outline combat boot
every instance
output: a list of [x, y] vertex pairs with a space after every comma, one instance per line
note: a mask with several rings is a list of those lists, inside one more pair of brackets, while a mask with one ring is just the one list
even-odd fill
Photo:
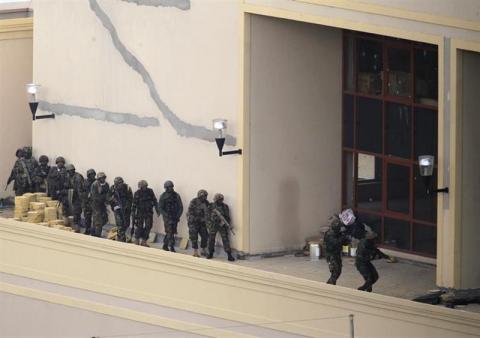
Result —
[[147, 241], [143, 239], [142, 240], [140, 245], [146, 247], [150, 247], [147, 243]]
[[84, 234], [86, 235], [90, 235], [91, 228], [90, 230], [90, 228], [86, 228]]
[[200, 257], [199, 250], [198, 249], [194, 249], [194, 251], [193, 256], [196, 257]]
[[137, 238], [135, 238], [133, 242], [135, 245], [139, 245], [140, 243], [139, 244], [139, 239]]
[[208, 252], [206, 248], [202, 248], [201, 251], [201, 255], [203, 256], [207, 256], [208, 254]]
[[176, 252], [174, 246], [170, 246], [170, 251], [172, 252]]
[[163, 244], [163, 247], [162, 247], [164, 251], [169, 251], [168, 246], [167, 244]]
[[235, 261], [235, 259], [231, 253], [232, 252], [227, 252], [228, 260], [229, 261]]
[[206, 258], [208, 259], [212, 259], [213, 257], [213, 255], [214, 251], [209, 251], [209, 252]]

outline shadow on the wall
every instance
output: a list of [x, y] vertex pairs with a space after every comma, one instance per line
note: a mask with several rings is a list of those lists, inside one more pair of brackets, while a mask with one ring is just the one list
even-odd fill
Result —
[[277, 228], [276, 230], [282, 246], [286, 248], [292, 248], [298, 241], [298, 229], [301, 228], [301, 224], [299, 210], [300, 187], [297, 179], [292, 177], [288, 177], [280, 182], [277, 197], [278, 212], [276, 222]]

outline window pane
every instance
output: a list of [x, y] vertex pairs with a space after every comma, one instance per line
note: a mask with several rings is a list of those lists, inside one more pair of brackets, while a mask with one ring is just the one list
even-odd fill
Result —
[[353, 207], [354, 203], [353, 198], [353, 194], [354, 172], [354, 168], [353, 161], [354, 157], [353, 153], [344, 152], [344, 192], [343, 204], [349, 208]]
[[390, 246], [406, 250], [410, 250], [410, 226], [409, 222], [404, 221], [396, 219], [388, 218], [386, 216], [384, 227], [385, 232], [384, 237], [384, 244]]
[[344, 95], [344, 105], [343, 110], [344, 108], [343, 121], [343, 141], [345, 147], [353, 148], [353, 137], [354, 129], [353, 131], [354, 123], [354, 100], [353, 96], [349, 95]]
[[438, 92], [438, 54], [437, 50], [415, 49], [415, 102], [428, 105], [437, 106]]
[[415, 154], [415, 160], [418, 160], [418, 156], [423, 155], [434, 155], [437, 160], [437, 111], [428, 109], [415, 108], [415, 125], [414, 132]]
[[370, 227], [378, 236], [378, 240], [381, 240], [382, 236], [381, 231], [381, 227], [382, 221], [381, 217], [376, 215], [365, 213], [357, 213], [358, 220], [362, 223], [364, 223]]
[[390, 48], [388, 51], [388, 92], [390, 95], [401, 96], [411, 96], [411, 79], [410, 52], [408, 49], [404, 49]]
[[389, 163], [387, 167], [387, 209], [392, 211], [404, 213], [409, 214], [409, 202], [410, 180], [410, 168], [408, 167]]
[[437, 228], [434, 226], [429, 226], [421, 224], [414, 223], [414, 231], [413, 250], [419, 252], [434, 255], [436, 254], [436, 233]]
[[358, 154], [357, 164], [358, 176], [356, 189], [357, 195], [357, 206], [360, 208], [380, 211], [382, 208], [382, 159], [370, 155]]
[[358, 134], [357, 139], [357, 148], [361, 150], [377, 153], [382, 153], [382, 101], [373, 99], [358, 97], [357, 114], [357, 130]]
[[401, 157], [409, 159], [411, 158], [411, 133], [412, 123], [410, 107], [404, 105], [393, 103], [387, 103], [386, 122], [386, 153], [389, 155]]
[[[435, 193], [427, 194], [426, 189], [424, 178], [420, 175], [418, 166], [415, 166], [414, 189], [414, 218], [420, 220], [429, 221], [436, 224], [437, 218], [437, 197]], [[431, 187], [435, 188], [437, 185], [437, 169], [434, 169], [433, 175], [431, 178]]]
[[382, 47], [381, 43], [362, 39], [358, 39], [357, 42], [358, 69], [357, 80], [357, 87], [359, 92], [374, 95], [380, 95], [382, 92], [382, 74], [383, 66], [382, 57], [383, 59], [382, 51]]
[[354, 85], [354, 66], [353, 68], [354, 62], [354, 38], [351, 36], [347, 36], [345, 40], [345, 89], [350, 91], [354, 91], [355, 90]]

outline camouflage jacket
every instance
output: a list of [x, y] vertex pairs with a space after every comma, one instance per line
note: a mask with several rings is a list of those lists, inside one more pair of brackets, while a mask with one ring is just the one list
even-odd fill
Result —
[[110, 202], [110, 197], [109, 190], [110, 192], [109, 184], [105, 182], [102, 186], [99, 181], [95, 181], [91, 186], [90, 190], [90, 194], [91, 204], [92, 209], [102, 209], [106, 208], [106, 204]]
[[205, 224], [207, 220], [209, 203], [207, 200], [203, 200], [197, 197], [197, 198], [192, 199], [189, 205], [187, 213], [187, 218], [188, 224], [192, 224], [201, 223]]
[[28, 171], [30, 175], [30, 177], [33, 177], [35, 170], [39, 165], [36, 159], [32, 157], [28, 158], [26, 158], [25, 161], [27, 168]]
[[156, 197], [152, 189], [148, 188], [144, 190], [138, 189], [135, 193], [133, 198], [132, 207], [132, 216], [136, 217], [141, 214], [146, 215], [153, 214], [153, 208], [155, 208], [156, 212], [159, 213], [158, 205]]
[[207, 221], [207, 227], [210, 229], [217, 229], [222, 226], [227, 226], [227, 225], [223, 223], [223, 221], [219, 215], [217, 214], [219, 213], [222, 215], [226, 222], [227, 221], [230, 225], [231, 223], [229, 209], [228, 205], [224, 203], [211, 203], [209, 207], [209, 211]]
[[336, 233], [331, 229], [326, 232], [324, 240], [326, 252], [326, 255], [341, 255], [342, 250], [342, 246], [348, 244], [348, 240], [344, 234], [340, 232]]
[[15, 190], [19, 187], [27, 187], [31, 185], [31, 178], [24, 158], [18, 158], [15, 163], [8, 180], [7, 183], [8, 184], [12, 181], [14, 181], [14, 185], [13, 189]]
[[361, 238], [358, 244], [356, 255], [356, 260], [355, 258], [356, 263], [368, 262], [372, 260], [374, 258], [376, 251], [376, 247], [373, 239]]
[[72, 177], [67, 174], [67, 184], [65, 188], [68, 189], [73, 189], [73, 202], [80, 203], [82, 202], [82, 199], [84, 195], [84, 190], [85, 186], [84, 179], [82, 175], [76, 172], [75, 173]]
[[164, 221], [169, 222], [178, 222], [183, 212], [183, 205], [180, 196], [177, 192], [174, 191], [170, 192], [165, 192], [160, 196], [159, 201], [159, 205], [160, 213], [163, 217]]
[[54, 199], [61, 199], [65, 190], [68, 185], [68, 180], [67, 173], [65, 168], [60, 169], [56, 166], [51, 167], [47, 178], [48, 190], [48, 194]]
[[125, 183], [118, 186], [113, 185], [110, 187], [111, 205], [113, 211], [116, 206], [120, 206], [124, 212], [130, 212], [132, 207], [133, 198], [133, 194], [131, 188]]
[[46, 166], [39, 165], [34, 169], [32, 179], [33, 183], [38, 185], [45, 184], [46, 184], [46, 180], [48, 176], [50, 170], [50, 166], [46, 165]]
[[91, 197], [90, 195], [91, 187], [96, 180], [94, 179], [92, 180], [87, 177], [88, 178], [84, 180], [84, 186], [83, 190], [84, 194], [83, 195], [82, 206], [84, 209], [88, 209], [91, 208]]

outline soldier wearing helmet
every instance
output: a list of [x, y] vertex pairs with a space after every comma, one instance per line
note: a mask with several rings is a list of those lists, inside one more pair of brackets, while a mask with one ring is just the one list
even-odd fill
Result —
[[17, 160], [16, 160], [6, 184], [5, 191], [9, 185], [13, 180], [14, 182], [13, 190], [15, 191], [15, 195], [18, 196], [22, 195], [25, 193], [30, 191], [32, 182], [28, 172], [27, 163], [25, 158], [25, 154], [23, 149], [17, 149], [16, 154]]
[[92, 236], [101, 237], [103, 226], [108, 223], [107, 205], [110, 201], [109, 192], [109, 185], [106, 181], [106, 176], [104, 172], [99, 172], [96, 177], [96, 181], [91, 185], [90, 193], [93, 221], [94, 228], [91, 231]]
[[148, 188], [148, 183], [144, 180], [138, 181], [138, 189], [133, 196], [132, 211], [132, 219], [135, 230], [135, 235], [134, 244], [140, 245], [148, 247], [147, 241], [153, 224], [153, 210], [154, 208], [158, 217], [160, 214], [157, 201], [154, 192], [151, 188]]
[[115, 220], [117, 231], [117, 235], [116, 240], [119, 241], [126, 242], [126, 231], [130, 225], [131, 207], [132, 207], [133, 195], [131, 188], [125, 183], [122, 177], [116, 177], [114, 180], [114, 184], [110, 187], [111, 205], [112, 211], [114, 212]]
[[187, 219], [189, 231], [189, 237], [192, 244], [192, 248], [194, 249], [193, 257], [200, 257], [198, 250], [198, 237], [200, 234], [201, 242], [200, 246], [202, 250], [202, 255], [207, 256], [208, 233], [207, 231], [206, 224], [208, 212], [209, 203], [207, 199], [208, 195], [206, 190], [202, 189], [198, 191], [196, 198], [192, 199], [189, 205], [187, 213]]
[[82, 203], [83, 212], [84, 216], [85, 228], [85, 235], [95, 234], [91, 230], [92, 220], [92, 216], [93, 212], [91, 204], [91, 198], [90, 193], [92, 184], [96, 181], [96, 173], [94, 169], [90, 169], [86, 171], [87, 177], [84, 182], [84, 190], [83, 188], [84, 193]]
[[341, 255], [342, 251], [342, 246], [346, 245], [350, 242], [347, 237], [341, 230], [341, 225], [339, 217], [332, 217], [330, 220], [330, 224], [331, 228], [326, 232], [324, 240], [325, 244], [326, 256], [326, 260], [328, 264], [331, 276], [326, 283], [336, 285], [337, 280], [341, 274], [342, 270], [342, 259]]
[[46, 155], [42, 155], [39, 159], [39, 164], [34, 170], [32, 179], [34, 186], [34, 192], [47, 192], [47, 180], [48, 174], [50, 170], [50, 166], [48, 165], [49, 159]]
[[84, 194], [84, 178], [81, 174], [76, 172], [75, 166], [72, 164], [67, 164], [65, 168], [67, 172], [67, 183], [65, 188], [66, 190], [66, 196], [63, 213], [66, 216], [73, 216], [73, 224], [71, 224], [72, 228], [78, 233], [80, 232], [80, 226], [82, 210], [82, 201]]
[[29, 175], [31, 179], [31, 183], [30, 188], [31, 192], [34, 192], [34, 185], [33, 178], [36, 167], [38, 167], [38, 163], [36, 159], [32, 156], [32, 147], [30, 146], [24, 146], [23, 149], [25, 157], [25, 162]]
[[66, 187], [68, 179], [67, 174], [65, 167], [65, 159], [60, 156], [56, 158], [56, 166], [51, 167], [47, 178], [48, 190], [48, 196], [52, 197], [52, 199], [62, 202], [66, 196], [64, 194]]
[[207, 258], [209, 259], [213, 258], [214, 251], [217, 231], [221, 236], [224, 248], [224, 250], [227, 254], [229, 262], [235, 260], [232, 254], [228, 235], [229, 229], [231, 232], [231, 222], [229, 210], [228, 205], [224, 203], [224, 196], [218, 192], [214, 197], [214, 203], [210, 204], [209, 209], [209, 216], [207, 222], [207, 226], [209, 233], [209, 239], [208, 244], [209, 252]]
[[174, 191], [174, 185], [172, 181], [169, 180], [164, 183], [165, 192], [161, 194], [159, 201], [159, 205], [160, 213], [163, 217], [165, 233], [164, 241], [163, 245], [163, 249], [167, 251], [169, 250], [175, 252], [174, 246], [175, 244], [175, 234], [177, 234], [177, 228], [180, 217], [183, 212], [183, 205], [179, 194]]

